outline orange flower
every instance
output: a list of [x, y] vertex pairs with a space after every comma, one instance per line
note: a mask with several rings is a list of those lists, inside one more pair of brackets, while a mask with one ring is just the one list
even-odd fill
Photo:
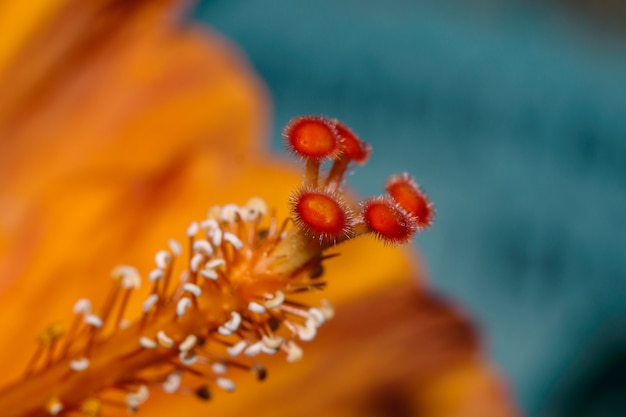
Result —
[[[268, 116], [266, 91], [228, 42], [202, 28], [181, 25], [173, 18], [176, 1], [50, 0], [34, 7], [30, 2], [4, 2], [0, 7], [0, 23], [4, 29], [0, 45], [0, 179], [0, 319], [3, 334], [0, 361], [0, 387], [20, 379], [36, 346], [34, 342], [52, 322], [71, 323], [73, 303], [83, 297], [98, 301], [109, 290], [111, 266], [128, 263], [143, 272], [151, 271], [154, 255], [170, 237], [180, 237], [192, 219], [202, 219], [210, 205], [229, 203], [244, 204], [250, 197], [261, 196], [275, 209], [278, 220], [288, 216], [288, 197], [300, 182], [299, 175], [285, 162], [269, 155], [263, 142]], [[339, 306], [337, 317], [322, 327], [319, 337], [306, 347], [303, 362], [286, 365], [278, 355], [263, 360], [271, 376], [262, 384], [243, 374], [234, 395], [219, 392], [209, 406], [190, 396], [153, 393], [141, 410], [145, 415], [250, 415], [340, 415], [510, 416], [516, 415], [496, 375], [482, 358], [477, 337], [464, 315], [426, 291], [419, 267], [405, 250], [381, 245], [373, 239], [360, 239], [342, 246], [340, 258], [325, 261], [326, 296]], [[309, 190], [320, 163], [308, 162], [301, 200], [328, 201]], [[348, 218], [338, 233], [311, 234], [322, 241], [341, 240], [355, 232], [344, 230]], [[401, 230], [393, 229], [393, 219], [374, 229], [394, 232], [399, 240], [406, 240]], [[19, 399], [20, 382], [12, 392], [0, 391], [0, 405], [10, 396]], [[143, 298], [133, 297], [126, 311], [141, 311]], [[125, 415], [127, 410], [105, 406], [106, 415]], [[338, 163], [330, 175], [339, 181], [345, 167]], [[308, 224], [306, 211], [291, 213]], [[337, 122], [330, 122], [345, 135], [351, 132]], [[57, 411], [52, 394], [48, 411]], [[20, 415], [18, 411], [4, 409], [4, 415]], [[381, 200], [370, 200], [367, 207], [377, 207]], [[86, 414], [97, 414], [97, 408], [85, 408]], [[365, 159], [368, 151], [353, 160]]]

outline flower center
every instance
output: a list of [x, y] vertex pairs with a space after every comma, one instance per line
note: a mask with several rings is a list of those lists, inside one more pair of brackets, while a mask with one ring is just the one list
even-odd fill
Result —
[[[214, 388], [230, 392], [237, 389], [231, 374], [242, 371], [252, 373], [261, 381], [267, 377], [266, 368], [250, 359], [261, 355], [282, 353], [288, 362], [298, 361], [304, 355], [300, 343], [313, 341], [320, 327], [335, 314], [332, 305], [317, 295], [327, 284], [322, 276], [324, 252], [339, 243], [364, 234], [374, 234], [391, 244], [408, 242], [420, 226], [429, 224], [433, 214], [430, 203], [408, 176], [393, 177], [387, 188], [388, 195], [369, 199], [358, 206], [350, 203], [340, 191], [346, 167], [352, 162], [363, 163], [369, 154], [369, 147], [339, 121], [316, 117], [302, 117], [291, 122], [285, 132], [286, 141], [293, 151], [305, 159], [305, 174], [302, 187], [290, 197], [292, 218], [281, 221], [269, 213], [263, 199], [253, 198], [241, 206], [230, 204], [210, 209], [207, 218], [189, 225], [184, 246], [173, 239], [155, 257], [155, 268], [147, 274], [148, 292], [134, 321], [123, 321], [131, 297], [136, 296], [143, 280], [139, 271], [129, 265], [114, 268], [112, 289], [98, 309], [92, 309], [91, 300], [79, 299], [73, 307], [75, 318], [66, 329], [57, 325], [51, 326], [40, 337], [39, 344], [20, 381], [0, 391], [0, 410], [11, 410], [15, 416], [80, 412], [88, 416], [99, 416], [108, 407], [122, 407], [134, 412], [148, 399], [151, 388], [169, 392], [192, 392], [199, 400], [209, 400]], [[329, 158], [332, 165], [327, 174], [321, 178], [319, 158]], [[302, 293], [310, 293], [310, 302], [302, 302]]]

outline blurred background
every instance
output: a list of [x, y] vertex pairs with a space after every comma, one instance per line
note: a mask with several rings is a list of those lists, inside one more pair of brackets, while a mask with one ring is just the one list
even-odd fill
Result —
[[385, 2], [366, 0], [215, 0], [201, 2], [192, 16], [209, 24], [240, 45], [270, 88], [274, 103], [274, 150], [283, 152], [279, 131], [291, 117], [301, 114], [324, 114], [342, 119], [375, 148], [367, 170], [356, 171], [350, 182], [363, 194], [380, 193], [386, 175], [405, 170], [417, 177], [437, 206], [436, 226], [417, 239], [436, 289], [470, 309], [484, 334], [492, 358], [507, 375], [524, 412], [532, 416], [626, 416], [626, 98], [626, 7], [622, 1], [563, 0], [541, 1], [499, 0], [390, 0]]

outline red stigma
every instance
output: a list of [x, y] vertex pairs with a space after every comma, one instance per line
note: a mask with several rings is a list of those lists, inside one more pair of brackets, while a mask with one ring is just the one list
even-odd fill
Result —
[[377, 197], [366, 201], [363, 205], [362, 213], [364, 221], [368, 228], [378, 235], [381, 238], [395, 244], [407, 243], [412, 237], [416, 231], [416, 225], [413, 218], [395, 203], [392, 199], [385, 197]]
[[371, 147], [360, 139], [356, 134], [345, 125], [336, 119], [333, 119], [331, 122], [337, 130], [338, 134], [343, 140], [342, 146], [344, 154], [351, 160], [352, 160], [359, 164], [364, 164], [367, 160], [371, 151]]
[[321, 117], [311, 116], [304, 116], [293, 119], [284, 130], [284, 137], [288, 147], [296, 154], [302, 157], [316, 159], [332, 158], [341, 152], [340, 139], [334, 126], [329, 123], [327, 119]]
[[434, 207], [428, 198], [420, 188], [408, 174], [402, 174], [402, 175], [391, 177], [387, 183], [386, 190], [389, 194], [399, 205], [416, 218], [419, 228], [425, 228], [431, 225], [434, 217]]
[[323, 240], [335, 240], [345, 238], [350, 232], [352, 225], [350, 212], [343, 202], [333, 195], [322, 191], [312, 190], [303, 190], [296, 194], [292, 199], [292, 212], [295, 218], [297, 224], [305, 228], [308, 233]]

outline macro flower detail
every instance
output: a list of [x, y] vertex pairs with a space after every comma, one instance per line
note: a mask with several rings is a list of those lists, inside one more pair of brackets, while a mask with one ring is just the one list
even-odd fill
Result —
[[[261, 381], [269, 375], [260, 358], [264, 355], [283, 355], [288, 363], [298, 361], [304, 355], [302, 345], [315, 339], [319, 329], [335, 315], [332, 303], [319, 297], [326, 284], [323, 263], [338, 254], [328, 252], [339, 243], [370, 233], [389, 243], [404, 243], [432, 221], [432, 204], [407, 174], [390, 178], [386, 195], [368, 199], [354, 206], [341, 190], [345, 170], [350, 162], [363, 163], [370, 148], [340, 122], [319, 117], [300, 117], [291, 122], [285, 132], [285, 140], [306, 163], [303, 184], [291, 195], [291, 218], [280, 219], [262, 198], [254, 197], [242, 205], [229, 204], [210, 208], [206, 218], [188, 226], [184, 243], [170, 238], [167, 249], [158, 250], [154, 259], [154, 269], [147, 274], [147, 283], [142, 282], [142, 273], [132, 266], [118, 266], [112, 271], [113, 286], [97, 309], [89, 298], [78, 299], [72, 308], [74, 319], [66, 328], [54, 323], [39, 337], [36, 351], [24, 371], [22, 378], [0, 391], [0, 409], [9, 410], [13, 416], [44, 415], [64, 415], [76, 412], [89, 416], [101, 416], [108, 409], [124, 408], [134, 413], [149, 399], [151, 390], [192, 395], [201, 400], [211, 399], [214, 390], [236, 391], [236, 373], [250, 373]], [[330, 159], [331, 165], [327, 173], [320, 172], [320, 158]], [[130, 308], [132, 299], [141, 297], [139, 312]]]

